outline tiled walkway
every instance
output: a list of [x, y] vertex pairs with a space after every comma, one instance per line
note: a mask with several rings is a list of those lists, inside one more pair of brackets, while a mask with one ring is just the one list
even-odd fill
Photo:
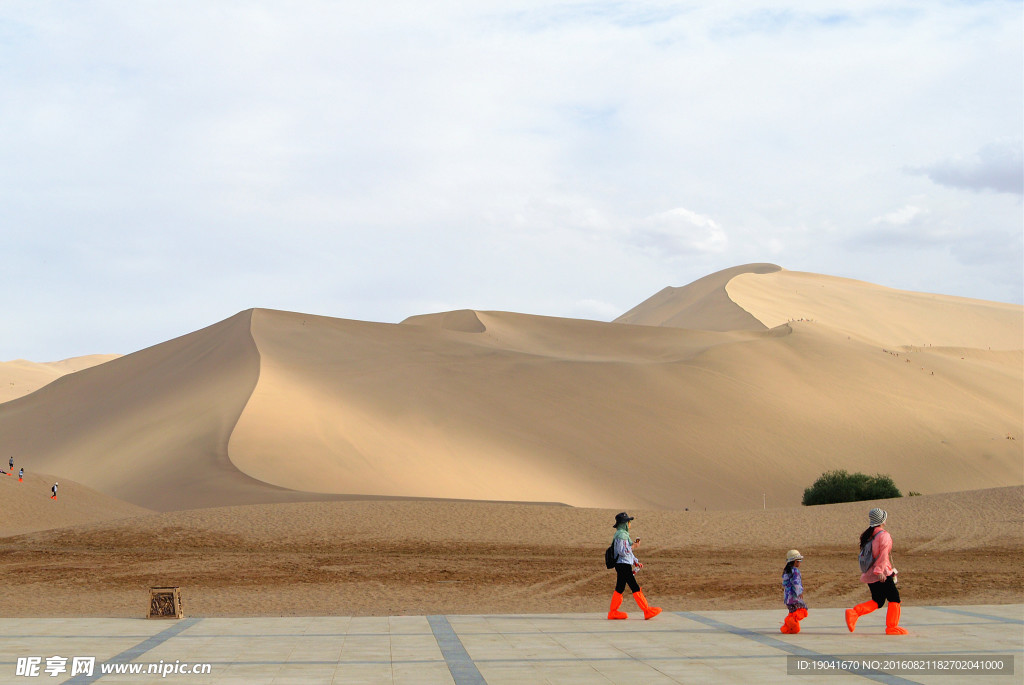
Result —
[[[845, 630], [842, 609], [812, 609], [800, 635], [783, 635], [777, 630], [785, 611], [668, 612], [644, 622], [637, 611], [628, 621], [610, 621], [596, 614], [271, 618], [188, 618], [174, 622], [125, 619], [0, 619], [0, 683], [176, 683], [193, 685], [239, 683], [453, 683], [457, 685], [547, 683], [644, 685], [658, 683], [859, 683], [1024, 683], [1024, 605], [994, 606], [904, 607], [902, 624], [911, 632], [906, 636], [884, 636], [884, 610], [861, 618], [854, 635]], [[874, 670], [830, 676], [789, 674], [798, 657], [806, 663], [832, 657], [883, 660], [888, 655], [910, 655], [918, 660], [952, 657], [991, 660], [1012, 656], [1012, 674], [950, 675]], [[116, 675], [100, 673], [104, 664], [155, 664], [169, 674]], [[96, 657], [93, 673], [72, 673], [72, 658]], [[175, 673], [172, 668], [209, 663], [209, 674]], [[38, 675], [19, 675], [19, 658], [25, 672], [28, 657], [39, 657]], [[66, 670], [50, 676], [46, 666], [60, 666], [62, 656]]]

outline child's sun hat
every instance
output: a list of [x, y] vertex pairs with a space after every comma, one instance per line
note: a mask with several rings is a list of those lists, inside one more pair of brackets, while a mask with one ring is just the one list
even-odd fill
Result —
[[795, 561], [803, 560], [803, 557], [798, 550], [792, 549], [787, 552], [787, 563]]

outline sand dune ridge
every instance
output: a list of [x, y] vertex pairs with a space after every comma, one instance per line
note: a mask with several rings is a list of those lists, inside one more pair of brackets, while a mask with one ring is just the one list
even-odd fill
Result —
[[[19, 461], [148, 508], [167, 510], [251, 503], [380, 496], [553, 502], [592, 507], [750, 509], [768, 500], [792, 505], [820, 472], [836, 468], [891, 474], [900, 488], [928, 493], [1021, 484], [1024, 435], [1024, 344], [1002, 349], [1015, 338], [1021, 307], [899, 292], [850, 281], [784, 271], [764, 263], [728, 269], [654, 298], [613, 323], [471, 309], [413, 317], [401, 324], [373, 323], [262, 309], [244, 311], [211, 327], [59, 379], [28, 396], [0, 404], [0, 431]], [[905, 344], [914, 330], [926, 345]], [[950, 319], [972, 322], [966, 334]]]

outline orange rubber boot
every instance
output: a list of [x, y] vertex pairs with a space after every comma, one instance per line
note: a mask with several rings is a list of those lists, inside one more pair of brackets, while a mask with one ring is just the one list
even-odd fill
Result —
[[622, 594], [618, 592], [613, 592], [610, 608], [608, 615], [608, 620], [625, 619], [629, 618], [627, 613], [618, 610], [623, 600]]
[[857, 605], [851, 609], [847, 609], [845, 613], [846, 623], [850, 632], [853, 632], [857, 621], [860, 616], [870, 613], [878, 609], [877, 603], [872, 600]]
[[784, 623], [780, 629], [780, 632], [787, 634], [796, 634], [800, 632], [799, 620], [796, 615], [796, 612], [790, 612], [784, 620]]
[[660, 607], [650, 607], [642, 591], [642, 590], [633, 593], [633, 597], [636, 602], [643, 612], [645, 620], [648, 620], [658, 615], [662, 611]]
[[904, 635], [909, 634], [907, 630], [899, 626], [899, 622], [901, 613], [901, 607], [899, 602], [889, 602], [888, 607], [886, 621], [886, 634], [895, 635]]

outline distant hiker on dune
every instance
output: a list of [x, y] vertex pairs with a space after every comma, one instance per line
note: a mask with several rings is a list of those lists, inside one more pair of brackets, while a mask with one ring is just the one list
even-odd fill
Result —
[[24, 472], [24, 468], [22, 466], [19, 471], [19, 481], [20, 483], [23, 479]]
[[56, 481], [51, 488], [52, 492], [51, 499], [57, 500], [57, 494], [58, 484]]
[[858, 618], [879, 608], [889, 601], [886, 619], [886, 634], [895, 635], [905, 635], [908, 631], [898, 625], [901, 612], [900, 595], [896, 586], [898, 571], [893, 567], [890, 556], [893, 544], [890, 534], [884, 529], [888, 513], [878, 507], [869, 511], [869, 526], [862, 534], [860, 540], [861, 550], [860, 554], [861, 582], [868, 584], [872, 599], [845, 611], [845, 616], [849, 631], [853, 632]]
[[625, 511], [616, 515], [614, 527], [616, 528], [612, 544], [612, 553], [614, 557], [617, 576], [616, 586], [611, 603], [608, 619], [625, 619], [629, 617], [625, 612], [619, 611], [623, 598], [622, 593], [628, 583], [634, 599], [639, 607], [643, 610], [645, 620], [657, 616], [662, 610], [658, 607], [650, 607], [640, 587], [635, 578], [635, 573], [644, 566], [633, 554], [633, 546], [641, 543], [638, 537], [634, 543], [631, 539], [629, 534], [630, 522], [636, 517], [630, 517]]
[[799, 622], [808, 616], [807, 606], [804, 601], [802, 579], [799, 567], [803, 557], [798, 550], [792, 549], [787, 554], [787, 562], [782, 575], [782, 584], [784, 591], [784, 602], [789, 609], [789, 613], [780, 629], [781, 633], [794, 634], [801, 632]]

